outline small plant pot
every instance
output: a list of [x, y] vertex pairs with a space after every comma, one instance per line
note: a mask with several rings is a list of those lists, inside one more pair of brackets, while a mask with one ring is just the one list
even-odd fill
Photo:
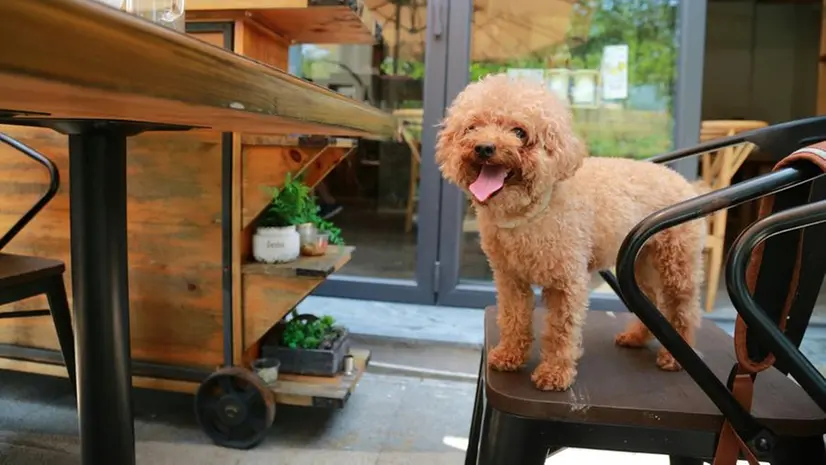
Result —
[[253, 256], [257, 261], [267, 263], [284, 263], [296, 260], [300, 254], [300, 236], [295, 226], [284, 227], [258, 227], [253, 237]]
[[297, 229], [301, 238], [302, 242], [305, 240], [305, 237], [310, 238], [318, 231], [316, 225], [313, 223], [305, 223], [297, 225]]
[[274, 386], [277, 381], [281, 364], [279, 360], [275, 358], [259, 358], [253, 362], [251, 367], [262, 380], [269, 386]]

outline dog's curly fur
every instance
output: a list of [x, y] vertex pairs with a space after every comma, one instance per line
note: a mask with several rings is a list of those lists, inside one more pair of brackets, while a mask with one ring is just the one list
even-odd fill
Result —
[[[493, 270], [498, 300], [498, 324], [501, 335], [500, 343], [488, 353], [488, 363], [496, 370], [515, 371], [526, 363], [532, 342], [533, 285], [543, 286], [542, 298], [547, 311], [541, 341], [541, 361], [531, 376], [537, 388], [544, 390], [565, 390], [574, 382], [581, 350], [581, 333], [593, 280], [597, 272], [614, 266], [618, 250], [629, 230], [650, 213], [697, 195], [697, 189], [678, 173], [662, 165], [625, 159], [587, 157], [586, 148], [573, 131], [571, 113], [567, 106], [541, 84], [497, 74], [468, 85], [452, 103], [437, 138], [436, 160], [444, 177], [468, 193], [476, 210], [483, 249]], [[706, 227], [699, 220], [658, 233], [646, 244], [637, 263], [637, 278], [643, 291], [659, 306], [674, 327], [690, 345], [700, 321], [699, 289], [702, 277], [702, 251]], [[500, 191], [484, 201], [476, 200], [469, 190], [485, 163], [507, 167], [509, 175]], [[617, 345], [641, 348], [652, 335], [637, 319], [626, 331], [616, 336]], [[661, 349], [657, 356], [657, 365], [666, 370], [680, 370], [680, 366], [668, 351]], [[494, 155], [482, 161], [473, 148], [484, 144], [495, 146]]]

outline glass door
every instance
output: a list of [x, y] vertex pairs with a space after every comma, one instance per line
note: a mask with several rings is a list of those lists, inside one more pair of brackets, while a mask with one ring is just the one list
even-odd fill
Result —
[[[465, 85], [488, 74], [502, 72], [541, 80], [569, 104], [574, 114], [575, 128], [588, 145], [591, 156], [641, 159], [696, 142], [699, 134], [703, 51], [705, 32], [705, 0], [456, 0], [451, 7], [446, 103], [450, 102]], [[481, 307], [495, 302], [491, 270], [479, 245], [479, 235], [472, 209], [462, 193], [452, 185], [443, 186], [439, 255], [441, 275], [437, 288], [439, 304]], [[591, 307], [607, 310], [622, 309], [621, 303], [606, 285], [592, 295]], [[690, 177], [696, 176], [696, 161], [688, 161], [675, 169]]]
[[378, 45], [302, 46], [300, 75], [395, 114], [401, 123], [399, 141], [359, 141], [358, 150], [327, 177], [316, 193], [334, 222], [340, 227], [345, 241], [356, 248], [351, 261], [317, 290], [317, 295], [405, 302], [434, 303], [435, 288], [441, 183], [434, 161], [435, 126], [441, 118], [445, 104], [449, 0], [363, 0], [381, 27], [381, 41]]

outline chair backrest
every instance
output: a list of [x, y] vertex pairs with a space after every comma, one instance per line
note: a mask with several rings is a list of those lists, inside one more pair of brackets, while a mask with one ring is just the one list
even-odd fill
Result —
[[[749, 412], [750, 405], [744, 405], [731, 393], [736, 376], [744, 375], [753, 382], [753, 375], [777, 361], [776, 368], [791, 374], [820, 407], [826, 410], [826, 381], [798, 349], [811, 317], [819, 290], [826, 274], [826, 242], [821, 239], [826, 231], [826, 144], [804, 150], [800, 149], [826, 140], [826, 116], [779, 124], [718, 139], [650, 159], [655, 162], [667, 162], [747, 142], [753, 143], [779, 161], [785, 159], [773, 172], [694, 198], [650, 215], [634, 228], [625, 239], [618, 255], [616, 284], [624, 302], [649, 328], [721, 411], [733, 429], [751, 449], [763, 457], [771, 451], [773, 432], [757, 422]], [[742, 233], [729, 257], [727, 269], [727, 285], [739, 314], [735, 343], [738, 361], [727, 384], [722, 383], [697, 354], [664, 319], [659, 310], [640, 290], [634, 275], [634, 263], [644, 243], [659, 231], [762, 197], [761, 219]]]
[[56, 166], [49, 158], [5, 134], [0, 133], [0, 141], [22, 153], [26, 156], [42, 165], [48, 170], [50, 179], [48, 188], [38, 201], [28, 210], [12, 226], [0, 239], [0, 251], [50, 202], [56, 194], [59, 188], [60, 183], [59, 172]]
[[417, 163], [421, 163], [421, 140], [420, 142], [422, 127], [423, 109], [403, 109], [394, 111], [393, 114], [396, 118], [398, 122], [398, 126], [399, 135], [403, 141], [407, 144], [412, 156]]
[[[730, 185], [731, 180], [748, 156], [754, 150], [755, 145], [748, 142], [740, 145], [724, 147], [718, 150], [701, 154], [702, 172], [703, 179], [710, 189], [716, 190]], [[700, 142], [706, 142], [721, 138], [733, 136], [741, 132], [758, 129], [769, 125], [763, 121], [748, 121], [706, 120], [701, 123]]]

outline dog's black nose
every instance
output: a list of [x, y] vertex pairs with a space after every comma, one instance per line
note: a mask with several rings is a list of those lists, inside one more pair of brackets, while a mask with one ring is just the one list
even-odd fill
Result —
[[480, 144], [476, 145], [474, 149], [477, 157], [484, 159], [489, 159], [494, 155], [495, 151], [495, 146], [492, 144]]

